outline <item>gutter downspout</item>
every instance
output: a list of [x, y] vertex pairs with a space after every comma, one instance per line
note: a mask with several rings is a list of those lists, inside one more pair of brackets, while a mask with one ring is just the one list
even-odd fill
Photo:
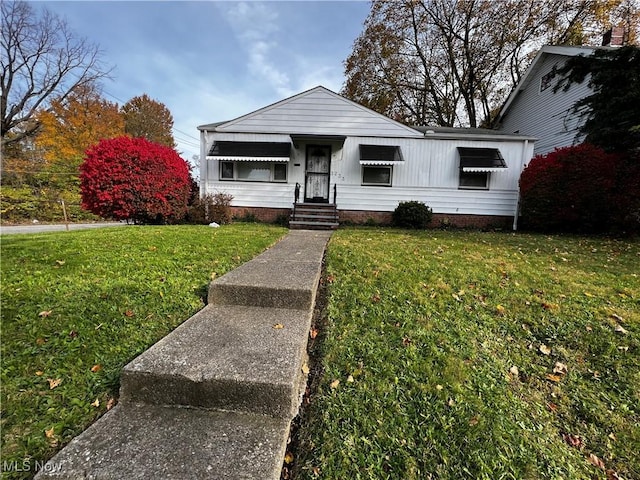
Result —
[[528, 149], [528, 145], [529, 141], [528, 140], [524, 140], [521, 158], [520, 163], [520, 172], [518, 178], [518, 185], [516, 206], [514, 214], [514, 217], [512, 229], [513, 231], [517, 231], [518, 224], [518, 220], [520, 205], [520, 193], [519, 180], [521, 175], [524, 168], [524, 160], [526, 153]]

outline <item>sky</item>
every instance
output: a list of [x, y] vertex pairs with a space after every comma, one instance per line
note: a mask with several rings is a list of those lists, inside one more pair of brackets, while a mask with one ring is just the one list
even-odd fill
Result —
[[100, 47], [104, 64], [113, 68], [111, 78], [102, 82], [102, 94], [108, 100], [122, 105], [133, 97], [145, 94], [162, 103], [171, 111], [174, 121], [174, 137], [181, 155], [195, 166], [194, 156], [199, 155], [199, 125], [232, 119], [319, 85], [338, 92], [344, 83], [344, 61], [351, 52], [354, 40], [361, 32], [371, 4], [364, 1], [61, 1], [31, 2], [33, 6], [45, 8], [65, 19], [73, 32]]

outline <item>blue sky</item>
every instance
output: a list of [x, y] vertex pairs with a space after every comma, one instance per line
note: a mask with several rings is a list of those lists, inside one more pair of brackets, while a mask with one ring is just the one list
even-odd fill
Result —
[[140, 2], [118, 1], [46, 1], [32, 2], [35, 7], [43, 7], [65, 18], [73, 31], [100, 46], [106, 65], [114, 66], [113, 79], [103, 83], [103, 96], [121, 105], [133, 97], [144, 93], [166, 105], [174, 117], [174, 136], [183, 157], [193, 163], [192, 156], [199, 154], [197, 125], [231, 119], [318, 85], [339, 91], [344, 81], [344, 63], [369, 11], [369, 1], [250, 1], [246, 2], [216, 1], [148, 1]]

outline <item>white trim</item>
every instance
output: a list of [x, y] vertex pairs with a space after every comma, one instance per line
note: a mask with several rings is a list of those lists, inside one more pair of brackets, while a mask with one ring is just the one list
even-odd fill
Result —
[[374, 160], [360, 160], [360, 165], [375, 166], [385, 166], [400, 165], [404, 164], [404, 161], [394, 161]]
[[269, 157], [247, 156], [206, 156], [207, 160], [232, 161], [248, 161], [271, 162], [289, 162], [291, 157]]
[[463, 166], [462, 171], [466, 173], [478, 173], [499, 172], [503, 172], [507, 170], [507, 167], [464, 167]]

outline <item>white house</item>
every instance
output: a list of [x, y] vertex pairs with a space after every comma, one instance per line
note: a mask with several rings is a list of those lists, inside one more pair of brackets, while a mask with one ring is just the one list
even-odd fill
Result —
[[[518, 180], [523, 167], [533, 155], [534, 138], [528, 135], [506, 134], [492, 130], [419, 127], [409, 127], [366, 108], [323, 87], [319, 86], [233, 120], [200, 126], [201, 149], [200, 162], [201, 195], [223, 191], [233, 196], [232, 206], [236, 214], [251, 213], [263, 220], [272, 220], [279, 215], [289, 216], [295, 210], [295, 221], [290, 225], [307, 228], [324, 221], [335, 226], [334, 214], [343, 222], [387, 222], [400, 201], [421, 200], [434, 211], [434, 225], [512, 226], [518, 202]], [[330, 212], [315, 212], [324, 204]]]
[[568, 146], [581, 142], [583, 138], [578, 131], [581, 124], [581, 118], [573, 109], [576, 102], [593, 93], [588, 84], [588, 79], [579, 84], [572, 83], [567, 90], [561, 89], [554, 93], [554, 88], [559, 78], [556, 71], [563, 66], [568, 59], [574, 56], [592, 54], [596, 47], [570, 46], [544, 46], [538, 53], [518, 84], [511, 93], [499, 115], [497, 129], [502, 132], [535, 136], [537, 140], [535, 144], [534, 155], [545, 154], [552, 151], [556, 148]]

